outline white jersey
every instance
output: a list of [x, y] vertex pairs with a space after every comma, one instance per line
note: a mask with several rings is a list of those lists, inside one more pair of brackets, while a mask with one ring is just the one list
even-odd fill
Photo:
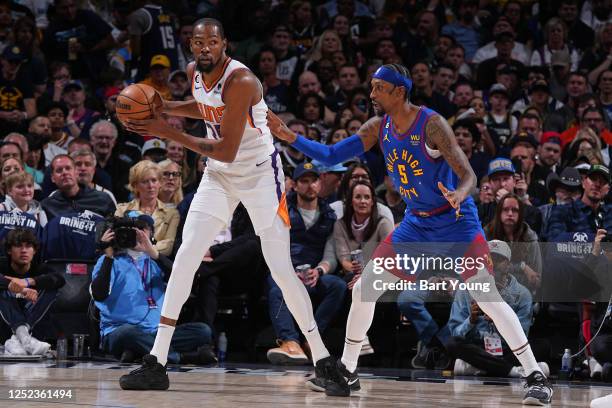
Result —
[[[211, 170], [217, 170], [228, 174], [243, 175], [252, 170], [253, 166], [270, 159], [275, 150], [271, 133], [267, 125], [266, 117], [268, 108], [264, 101], [262, 89], [262, 96], [260, 101], [249, 109], [247, 120], [236, 158], [233, 163], [225, 163], [210, 158], [207, 162]], [[222, 74], [209, 85], [204, 83], [201, 73], [194, 69], [192, 81], [192, 92], [207, 128], [207, 138], [214, 139], [220, 139], [220, 130], [221, 120], [225, 106], [223, 99], [225, 83], [237, 69], [248, 69], [245, 65], [228, 57], [224, 64]]]

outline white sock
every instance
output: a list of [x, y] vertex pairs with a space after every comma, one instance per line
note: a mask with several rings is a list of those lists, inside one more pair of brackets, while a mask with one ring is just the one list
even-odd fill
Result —
[[272, 226], [259, 232], [263, 256], [274, 280], [281, 290], [284, 301], [308, 342], [312, 353], [313, 363], [330, 355], [322, 340], [315, 321], [310, 297], [306, 289], [295, 273], [290, 256], [290, 245], [289, 230], [280, 217], [277, 216]]
[[534, 356], [524, 331], [516, 314], [512, 308], [502, 299], [497, 290], [495, 284], [494, 277], [486, 273], [479, 273], [479, 274], [467, 280], [467, 282], [480, 282], [489, 284], [490, 291], [486, 292], [475, 290], [470, 292], [471, 295], [477, 302], [482, 311], [492, 319], [497, 329], [517, 358], [524, 369], [526, 377], [535, 371], [541, 371]]
[[15, 330], [15, 334], [17, 338], [22, 345], [28, 344], [31, 340], [31, 336], [27, 325], [21, 325]]
[[[354, 372], [357, 366], [358, 360], [363, 342], [371, 325], [374, 315], [376, 302], [366, 302], [362, 300], [361, 289], [362, 277], [354, 286], [352, 290], [352, 302], [347, 322], [345, 342], [343, 353], [341, 360], [349, 372]], [[368, 271], [368, 266], [363, 272]]]
[[151, 351], [151, 354], [156, 356], [158, 361], [161, 365], [165, 366], [167, 362], [167, 358], [170, 345], [175, 328], [176, 327], [172, 326], [160, 323], [158, 329], [153, 347]]

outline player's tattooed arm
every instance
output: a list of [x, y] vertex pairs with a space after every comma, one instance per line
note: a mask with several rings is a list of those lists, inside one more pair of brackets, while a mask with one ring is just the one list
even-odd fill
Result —
[[460, 203], [465, 199], [476, 186], [476, 176], [465, 154], [458, 145], [453, 131], [445, 119], [438, 115], [435, 115], [428, 120], [426, 127], [426, 142], [430, 148], [440, 151], [442, 155], [452, 169], [460, 177], [460, 183], [455, 192], [449, 196], [445, 195], [453, 207], [457, 208]]
[[374, 116], [364, 123], [357, 132], [357, 134], [361, 139], [364, 146], [364, 151], [367, 151], [377, 144], [379, 135], [381, 120], [382, 122], [382, 118], [378, 116]]

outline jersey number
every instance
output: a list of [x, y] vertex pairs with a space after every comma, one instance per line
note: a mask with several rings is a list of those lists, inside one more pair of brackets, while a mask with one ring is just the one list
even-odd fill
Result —
[[218, 125], [213, 125], [207, 122], [205, 122], [207, 130], [207, 135], [208, 135], [213, 139], [219, 139], [221, 138], [220, 133], [220, 124]]
[[171, 26], [160, 26], [160, 30], [162, 39], [163, 47], [165, 49], [170, 49], [175, 48], [175, 43], [172, 28]]
[[408, 184], [408, 178], [406, 172], [406, 166], [404, 165], [398, 165], [398, 171], [400, 175], [400, 181], [404, 184]]

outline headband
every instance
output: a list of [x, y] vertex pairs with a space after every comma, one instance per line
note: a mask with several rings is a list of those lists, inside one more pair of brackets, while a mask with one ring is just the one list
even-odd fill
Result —
[[372, 77], [373, 78], [380, 79], [390, 83], [396, 86], [401, 86], [406, 88], [406, 92], [409, 94], [412, 88], [412, 81], [408, 78], [393, 70], [384, 66], [380, 66], [377, 70]]

